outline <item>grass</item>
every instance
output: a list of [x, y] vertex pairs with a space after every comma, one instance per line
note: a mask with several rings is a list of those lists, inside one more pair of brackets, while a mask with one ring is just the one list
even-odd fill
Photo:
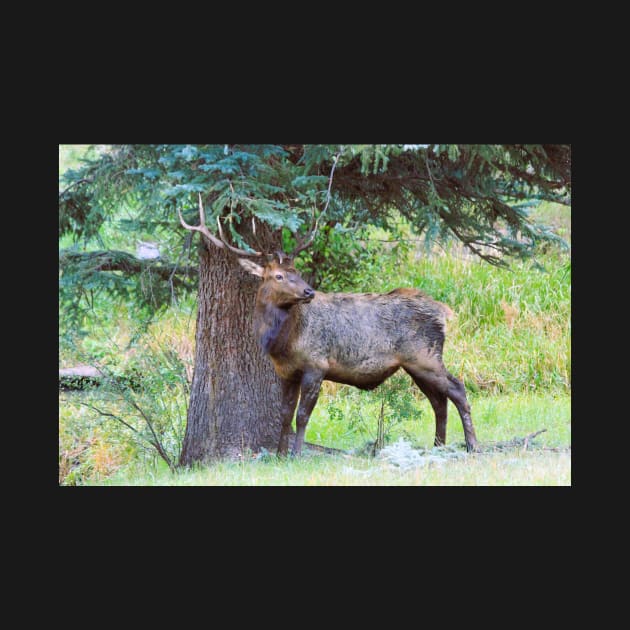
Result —
[[[571, 442], [571, 427], [570, 398], [567, 394], [544, 393], [513, 393], [505, 395], [469, 395], [473, 420], [478, 438], [481, 442], [506, 441], [516, 436], [523, 436], [546, 427], [547, 432], [536, 439], [542, 444], [549, 447], [569, 446]], [[366, 441], [372, 441], [376, 438], [377, 424], [381, 401], [377, 389], [373, 392], [362, 392], [343, 385], [343, 393], [323, 394], [311, 417], [307, 430], [307, 441], [347, 450], [361, 447]], [[414, 446], [426, 448], [432, 446], [435, 430], [434, 416], [430, 404], [405, 375], [404, 379], [408, 384], [408, 394], [414, 398], [407, 416], [394, 412], [387, 418], [386, 429], [389, 442], [402, 437], [412, 442]], [[461, 421], [454, 405], [448, 402], [447, 444], [464, 442], [464, 435]]]
[[571, 457], [569, 452], [556, 453], [543, 451], [517, 452], [509, 454], [475, 455], [441, 465], [432, 463], [409, 470], [401, 470], [381, 462], [364, 458], [319, 455], [298, 460], [249, 461], [240, 463], [218, 463], [210, 467], [200, 467], [194, 470], [172, 474], [163, 466], [139, 475], [132, 472], [111, 477], [101, 485], [148, 486], [383, 486], [453, 486], [476, 485], [484, 486], [523, 485], [571, 485]]
[[[424, 464], [409, 470], [401, 470], [378, 459], [359, 455], [348, 456], [309, 454], [300, 459], [279, 459], [272, 455], [257, 459], [252, 457], [239, 462], [220, 462], [208, 467], [203, 466], [171, 473], [161, 460], [130, 461], [128, 465], [106, 476], [97, 474], [84, 481], [85, 485], [248, 485], [477, 485], [571, 485], [571, 451], [554, 452], [546, 448], [569, 448], [571, 436], [569, 396], [512, 394], [503, 396], [475, 397], [470, 399], [479, 442], [487, 446], [546, 428], [546, 432], [536, 437], [526, 451], [516, 448], [503, 452], [466, 455], [457, 460]], [[327, 445], [346, 449], [359, 448], [365, 443], [366, 435], [358, 431], [348, 431], [348, 422], [326, 422], [325, 417], [329, 401], [324, 400], [307, 428], [307, 439], [316, 443], [321, 437]], [[433, 419], [421, 403], [420, 418], [397, 425], [389, 435], [389, 442], [404, 436], [417, 447], [431, 450], [434, 428]], [[451, 452], [456, 445], [463, 456], [463, 433], [460, 420], [455, 411], [451, 408], [447, 449]], [[376, 418], [369, 407], [354, 404], [352, 408], [369, 416], [376, 431]], [[433, 449], [438, 455], [445, 449]]]

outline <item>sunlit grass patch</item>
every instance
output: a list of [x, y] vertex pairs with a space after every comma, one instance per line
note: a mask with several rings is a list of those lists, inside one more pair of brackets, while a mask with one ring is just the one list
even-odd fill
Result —
[[[469, 395], [473, 420], [478, 439], [482, 442], [501, 441], [535, 432], [544, 428], [548, 430], [537, 439], [546, 446], [569, 446], [571, 438], [571, 420], [570, 395], [549, 393], [512, 393], [503, 395]], [[378, 421], [381, 410], [381, 398], [377, 390], [370, 392], [360, 392], [356, 389], [344, 386], [335, 396], [325, 393], [321, 395], [307, 428], [306, 441], [342, 449], [356, 449], [376, 439]], [[397, 408], [390, 409], [387, 418], [386, 439], [389, 443], [403, 436], [414, 444], [426, 448], [433, 444], [435, 433], [435, 423], [433, 411], [428, 401], [408, 378], [404, 377], [408, 382], [409, 395], [413, 401], [401, 407], [405, 416], [396, 415]], [[464, 441], [463, 427], [455, 406], [449, 402], [448, 409], [447, 444]]]
[[554, 485], [571, 485], [571, 452], [517, 451], [509, 453], [468, 455], [460, 460], [428, 464], [405, 470], [401, 470], [378, 460], [361, 457], [346, 457], [323, 455], [294, 459], [265, 461], [225, 462], [171, 473], [163, 467], [153, 469], [150, 474], [139, 475], [131, 474], [112, 475], [105, 485], [242, 486], [410, 486], [420, 485], [437, 486]]
[[[455, 409], [451, 407], [447, 437], [446, 457], [439, 457], [440, 449], [433, 449], [434, 423], [427, 401], [419, 401], [420, 419], [410, 418], [392, 426], [388, 443], [401, 438], [409, 439], [413, 447], [439, 455], [430, 462], [408, 469], [402, 469], [377, 458], [360, 455], [327, 455], [307, 453], [302, 457], [281, 459], [270, 453], [262, 457], [251, 454], [239, 462], [221, 461], [208, 466], [199, 465], [172, 473], [163, 462], [155, 458], [132, 462], [116, 471], [108, 478], [85, 478], [82, 483], [89, 485], [281, 485], [535, 485], [571, 485], [571, 432], [570, 397], [533, 394], [511, 394], [504, 396], [476, 396], [471, 398], [474, 421], [481, 446], [490, 446], [497, 442], [504, 442], [546, 429], [543, 433], [532, 439], [527, 448], [515, 447], [501, 452], [465, 453], [463, 431]], [[313, 418], [307, 432], [307, 440], [326, 444], [350, 450], [363, 444], [372, 437], [369, 428], [363, 433], [349, 430], [342, 416], [330, 423], [325, 416], [326, 404], [325, 400], [318, 418]], [[359, 409], [366, 415], [365, 421], [374, 424], [374, 435], [380, 406], [337, 391], [337, 395], [346, 398], [347, 407], [341, 407], [349, 413]], [[316, 433], [310, 433], [313, 422]]]
[[[172, 474], [164, 463], [150, 450], [130, 446], [124, 435], [124, 427], [111, 420], [97, 418], [85, 407], [69, 402], [60, 411], [60, 483], [64, 474], [66, 484], [163, 485], [467, 485], [570, 484], [570, 457], [560, 457], [561, 453], [542, 451], [473, 455], [435, 467], [425, 465], [414, 471], [391, 470], [376, 459], [365, 457], [339, 457], [308, 454], [301, 459], [277, 459], [274, 454], [241, 462], [222, 462]], [[538, 393], [513, 393], [505, 395], [470, 395], [473, 419], [481, 446], [525, 436], [543, 429], [547, 430], [532, 441], [532, 448], [569, 448], [571, 443], [571, 412], [569, 395]], [[376, 392], [362, 392], [342, 385], [323, 393], [307, 429], [307, 441], [343, 449], [349, 452], [365, 452], [364, 445], [375, 440], [381, 404]], [[432, 449], [435, 427], [432, 409], [421, 393], [413, 396], [408, 418], [392, 419], [386, 434], [388, 444], [402, 437], [409, 440], [415, 448]], [[464, 436], [460, 419], [454, 406], [450, 404], [446, 446], [463, 451]], [[73, 456], [80, 465], [72, 467]], [[409, 379], [410, 393], [415, 388]]]

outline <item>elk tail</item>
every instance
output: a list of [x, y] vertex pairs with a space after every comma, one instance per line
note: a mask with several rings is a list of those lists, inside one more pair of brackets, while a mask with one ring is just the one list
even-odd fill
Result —
[[438, 302], [439, 305], [444, 313], [446, 320], [447, 320], [451, 319], [455, 317], [455, 314], [453, 310], [447, 305], [441, 302]]

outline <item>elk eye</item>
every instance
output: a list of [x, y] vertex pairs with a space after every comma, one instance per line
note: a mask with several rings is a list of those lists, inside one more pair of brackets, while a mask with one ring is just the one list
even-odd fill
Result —
[[276, 273], [275, 278], [280, 281], [283, 280], [283, 276], [281, 274], [277, 274]]

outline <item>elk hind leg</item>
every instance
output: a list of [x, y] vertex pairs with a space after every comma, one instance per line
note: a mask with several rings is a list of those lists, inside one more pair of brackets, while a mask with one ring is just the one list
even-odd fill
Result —
[[462, 421], [464, 431], [467, 450], [469, 452], [477, 450], [477, 440], [471, 417], [471, 409], [466, 396], [465, 386], [461, 381], [448, 372], [446, 372], [448, 383], [448, 388], [446, 393], [448, 397], [455, 405], [458, 411]]
[[433, 409], [435, 415], [436, 429], [434, 446], [446, 445], [447, 409], [448, 399], [446, 394], [441, 391], [430, 379], [426, 378], [419, 372], [413, 372], [407, 369], [407, 371], [418, 387], [425, 395], [429, 401]]

